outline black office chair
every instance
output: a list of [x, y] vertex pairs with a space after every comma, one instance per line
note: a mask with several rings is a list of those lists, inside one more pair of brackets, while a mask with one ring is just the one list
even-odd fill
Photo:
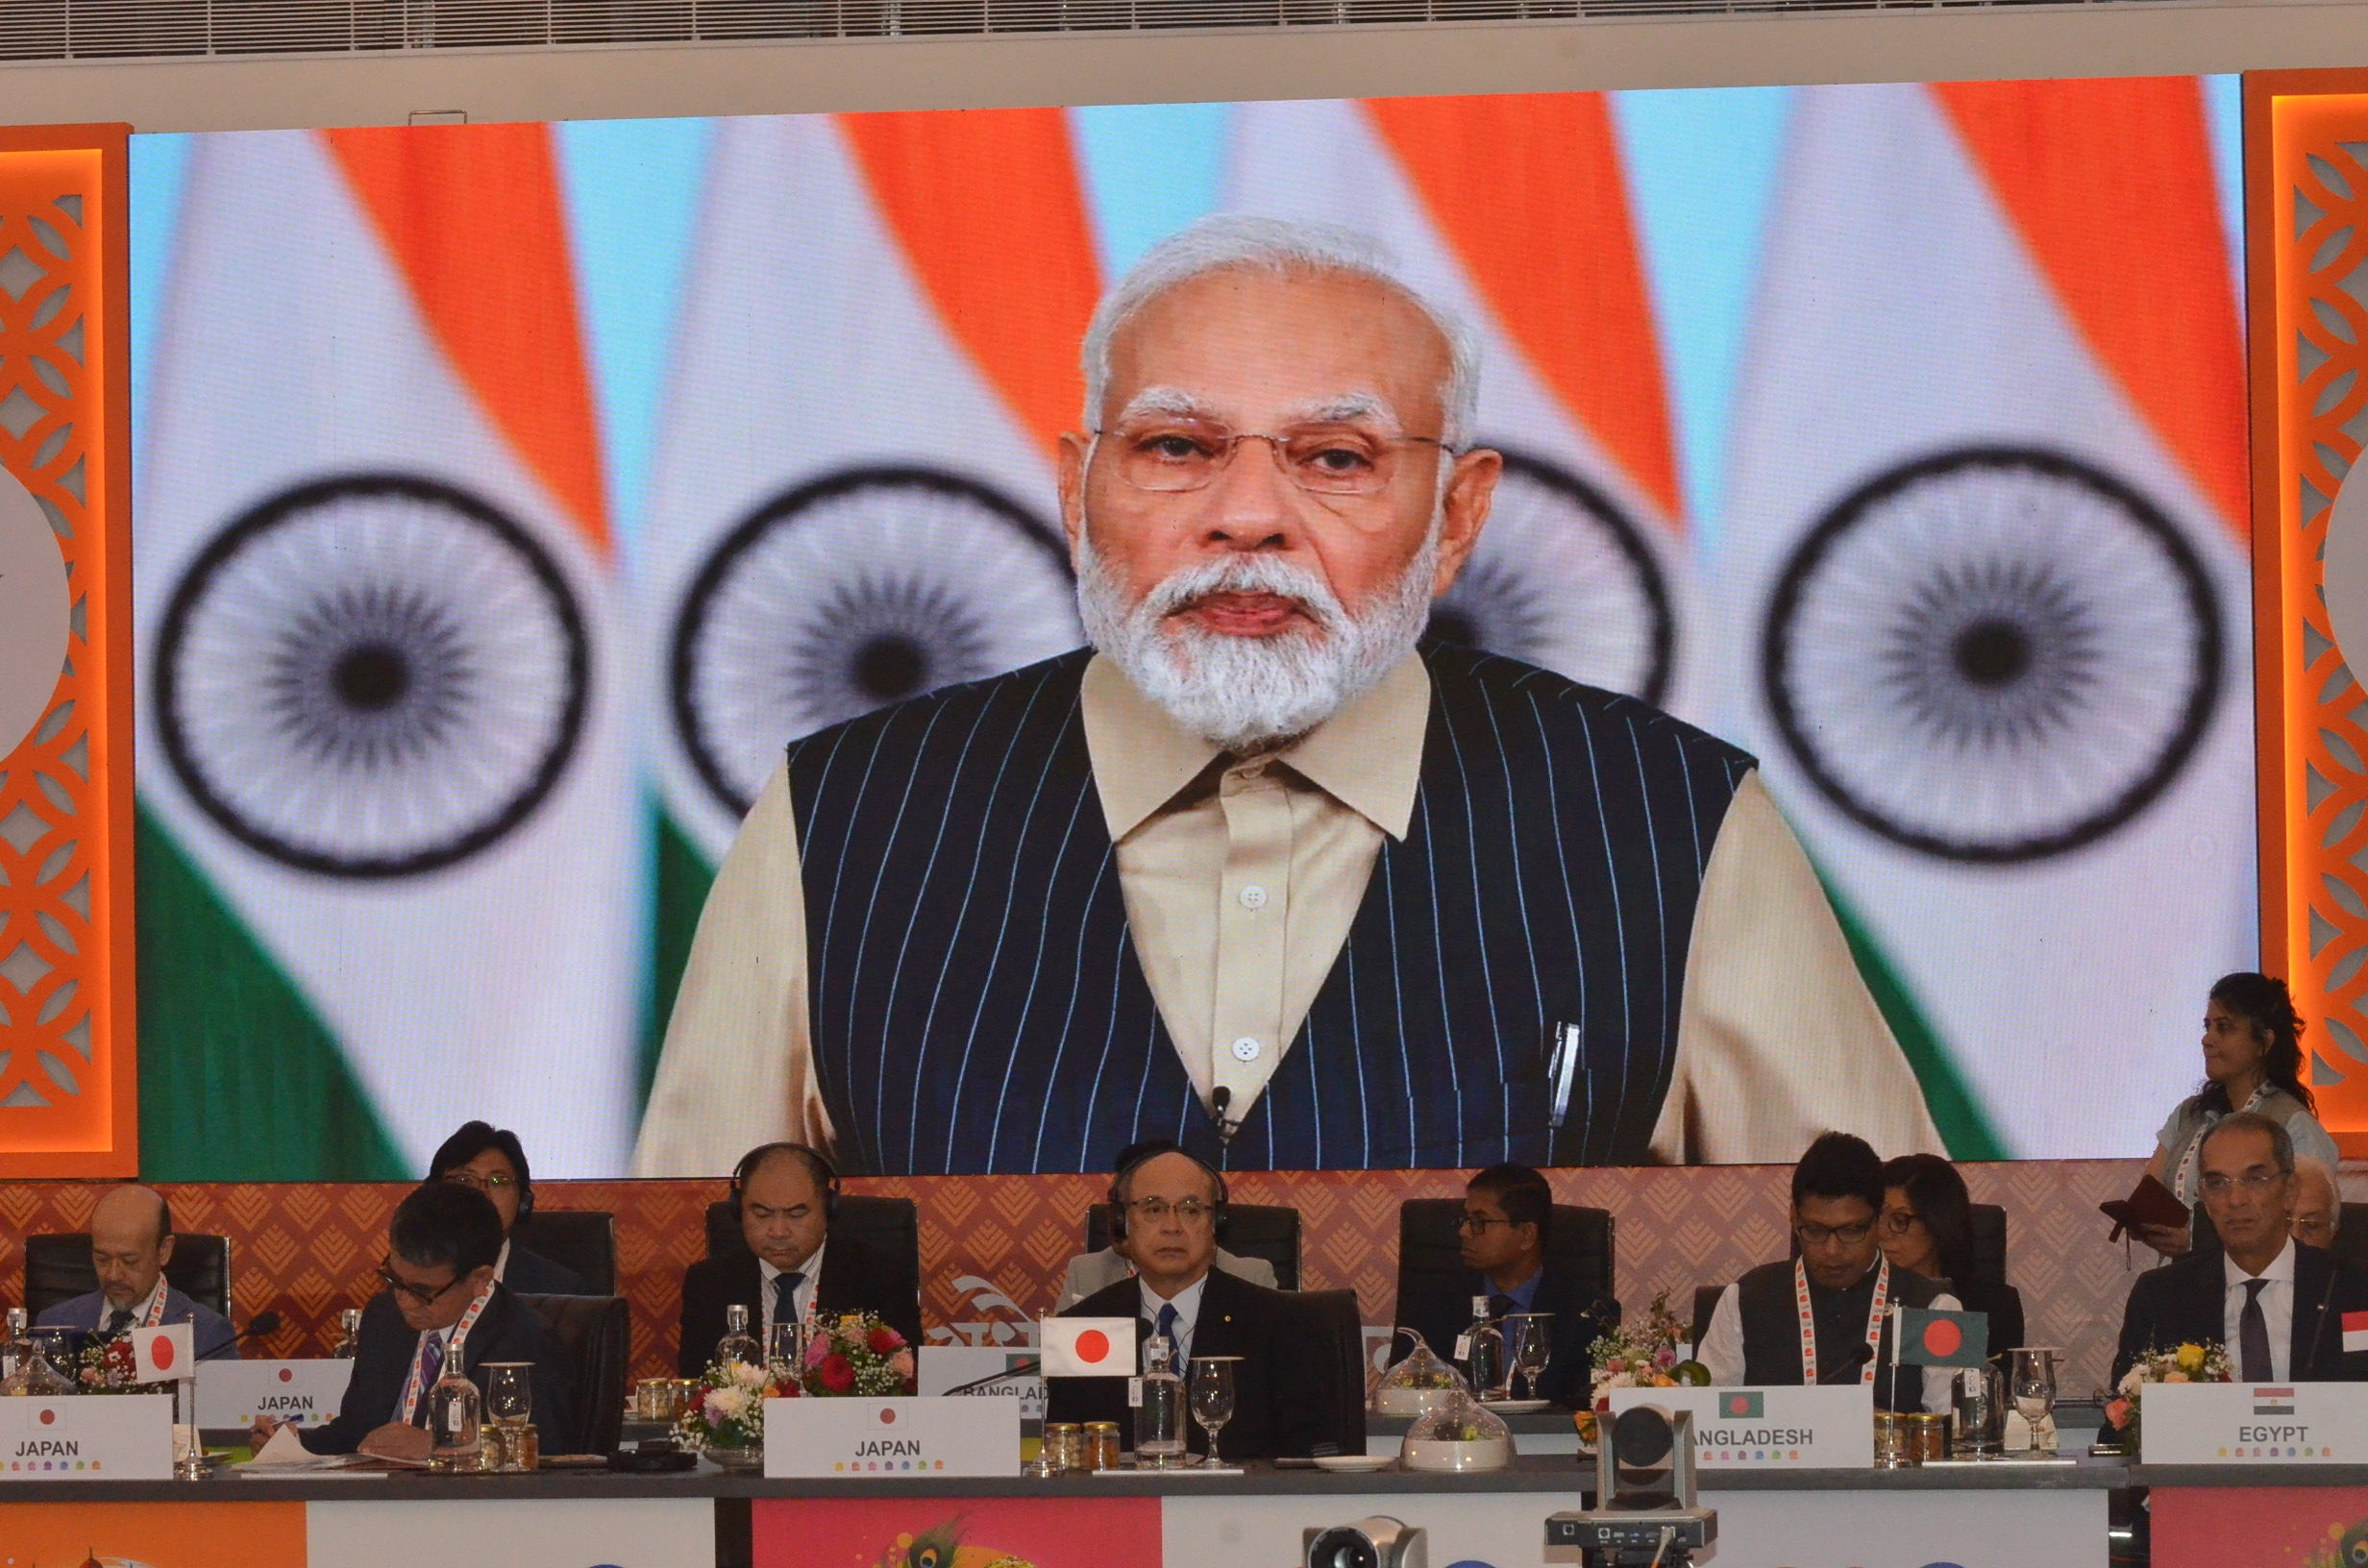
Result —
[[589, 1296], [614, 1295], [617, 1285], [616, 1251], [613, 1214], [604, 1211], [537, 1210], [520, 1216], [510, 1232], [513, 1243], [574, 1271], [585, 1281]]
[[619, 1296], [520, 1294], [518, 1299], [542, 1316], [560, 1346], [575, 1402], [574, 1430], [562, 1433], [543, 1427], [539, 1434], [544, 1453], [606, 1454], [619, 1447], [630, 1354], [630, 1317], [628, 1300]]
[[1341, 1289], [1295, 1292], [1292, 1300], [1305, 1317], [1309, 1334], [1326, 1344], [1325, 1357], [1332, 1366], [1331, 1380], [1342, 1453], [1358, 1456], [1367, 1453], [1366, 1415], [1366, 1368], [1362, 1313], [1356, 1291]]
[[[1228, 1203], [1225, 1209], [1224, 1228], [1220, 1237], [1221, 1248], [1243, 1258], [1258, 1258], [1273, 1266], [1279, 1289], [1297, 1290], [1300, 1280], [1302, 1223], [1298, 1211], [1293, 1207]], [[1089, 1209], [1085, 1241], [1086, 1252], [1098, 1252], [1110, 1246], [1111, 1205], [1099, 1202]]]
[[[866, 1196], [843, 1193], [836, 1198], [836, 1211], [826, 1240], [851, 1236], [889, 1274], [888, 1282], [900, 1300], [908, 1296], [918, 1304], [920, 1290], [918, 1207], [912, 1199]], [[708, 1256], [715, 1257], [747, 1250], [739, 1221], [728, 1200], [710, 1204], [704, 1216]], [[918, 1307], [912, 1324], [893, 1324], [910, 1336], [919, 1334]]]
[[2340, 1206], [2340, 1217], [2338, 1227], [2331, 1240], [2331, 1249], [2338, 1257], [2362, 1266], [2368, 1266], [2368, 1203], [2344, 1202]]
[[[53, 1307], [100, 1288], [90, 1255], [91, 1238], [87, 1233], [32, 1235], [25, 1237], [25, 1285], [22, 1303], [35, 1319]], [[175, 1236], [173, 1252], [163, 1271], [168, 1284], [227, 1318], [231, 1296], [230, 1244], [226, 1236], [182, 1233]]]
[[[1427, 1282], [1459, 1279], [1467, 1273], [1461, 1259], [1460, 1231], [1462, 1198], [1406, 1200], [1400, 1208], [1397, 1300], [1406, 1301]], [[1547, 1269], [1577, 1282], [1593, 1295], [1615, 1296], [1615, 1220], [1608, 1210], [1555, 1203], [1544, 1238]]]

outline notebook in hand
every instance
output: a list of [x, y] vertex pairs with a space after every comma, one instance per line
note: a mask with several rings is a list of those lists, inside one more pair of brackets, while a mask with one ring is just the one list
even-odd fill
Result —
[[2120, 1239], [2126, 1232], [2148, 1226], [2186, 1227], [2190, 1219], [2190, 1208], [2149, 1173], [2144, 1175], [2127, 1198], [2108, 1201], [2098, 1206], [2103, 1213], [2115, 1223], [2109, 1240]]

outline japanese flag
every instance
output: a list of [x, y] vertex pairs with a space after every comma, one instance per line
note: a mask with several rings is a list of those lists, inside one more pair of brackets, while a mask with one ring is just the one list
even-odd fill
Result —
[[2368, 1311], [2341, 1313], [2342, 1348], [2346, 1355], [2368, 1351]]
[[132, 1334], [137, 1382], [148, 1383], [186, 1380], [196, 1376], [191, 1324], [183, 1324], [138, 1329]]
[[1039, 1325], [1043, 1375], [1049, 1377], [1132, 1377], [1136, 1372], [1136, 1320], [1127, 1318], [1045, 1317]]

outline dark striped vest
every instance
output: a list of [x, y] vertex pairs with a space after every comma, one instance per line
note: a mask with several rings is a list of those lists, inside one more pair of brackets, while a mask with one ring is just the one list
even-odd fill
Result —
[[[1754, 1267], [1738, 1282], [1738, 1309], [1742, 1335], [1745, 1384], [1797, 1386], [1804, 1382], [1792, 1260]], [[1862, 1381], [1865, 1357], [1865, 1329], [1871, 1309], [1876, 1271], [1871, 1270], [1856, 1285], [1841, 1292], [1812, 1286], [1813, 1321], [1821, 1384], [1849, 1384]], [[1923, 1387], [1921, 1366], [1891, 1367], [1893, 1326], [1887, 1312], [1875, 1357], [1878, 1373], [1874, 1394], [1878, 1409], [1913, 1411], [1922, 1409]], [[1891, 1302], [1911, 1308], [1928, 1308], [1945, 1289], [1941, 1284], [1904, 1269], [1893, 1269], [1888, 1280]]]
[[[1749, 756], [1655, 709], [1500, 657], [1443, 647], [1424, 650], [1434, 693], [1408, 836], [1384, 845], [1348, 936], [1290, 1050], [1228, 1144], [1199, 1105], [1138, 963], [1078, 709], [1085, 650], [875, 712], [793, 744], [787, 752], [805, 894], [813, 1060], [847, 1169], [881, 1173], [1102, 1170], [1128, 1141], [1166, 1135], [1225, 1167], [1300, 1169], [1608, 1164], [1640, 1160], [1669, 1087], [1688, 946], [1705, 864]], [[1560, 1022], [1579, 1025], [1581, 1043], [1557, 1117], [1551, 1037]]]

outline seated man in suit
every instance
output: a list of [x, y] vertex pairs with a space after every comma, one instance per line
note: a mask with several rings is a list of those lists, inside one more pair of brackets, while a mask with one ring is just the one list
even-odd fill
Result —
[[[365, 1307], [350, 1383], [337, 1416], [322, 1427], [297, 1429], [305, 1447], [317, 1454], [361, 1453], [389, 1458], [423, 1459], [429, 1457], [428, 1392], [453, 1356], [483, 1391], [486, 1363], [531, 1362], [532, 1420], [545, 1437], [572, 1431], [573, 1392], [560, 1350], [543, 1318], [493, 1277], [504, 1236], [499, 1216], [487, 1197], [460, 1184], [431, 1181], [416, 1188], [397, 1207], [388, 1226], [389, 1250], [377, 1274], [385, 1287]], [[251, 1436], [259, 1448], [280, 1424], [267, 1418], [256, 1422]]]
[[2336, 1170], [2324, 1160], [2297, 1155], [2295, 1163], [2295, 1192], [2290, 1230], [2297, 1242], [2330, 1251], [2337, 1251], [2337, 1237], [2342, 1218], [2342, 1201]]
[[90, 1222], [91, 1261], [101, 1288], [52, 1307], [39, 1315], [37, 1326], [64, 1328], [103, 1339], [114, 1339], [131, 1329], [191, 1323], [194, 1356], [231, 1360], [237, 1355], [234, 1333], [226, 1318], [170, 1286], [162, 1275], [175, 1244], [170, 1209], [161, 1194], [144, 1186], [112, 1188], [95, 1206]]
[[[1055, 1311], [1064, 1311], [1085, 1298], [1134, 1275], [1134, 1264], [1114, 1234], [1113, 1244], [1098, 1251], [1075, 1255], [1070, 1260]], [[1270, 1289], [1279, 1285], [1273, 1265], [1263, 1259], [1238, 1256], [1219, 1247], [1213, 1267]], [[1155, 1153], [1181, 1147], [1172, 1139], [1154, 1139], [1132, 1144], [1119, 1152], [1113, 1168], [1124, 1168]]]
[[1878, 1409], [1945, 1410], [1954, 1369], [1892, 1367], [1890, 1306], [1959, 1311], [1961, 1301], [1935, 1280], [1891, 1266], [1879, 1248], [1878, 1222], [1886, 1196], [1882, 1162], [1869, 1145], [1855, 1136], [1828, 1131], [1813, 1142], [1796, 1166], [1791, 1185], [1791, 1222], [1799, 1256], [1755, 1267], [1721, 1294], [1696, 1355], [1717, 1385], [1873, 1384]]
[[1459, 1226], [1461, 1258], [1468, 1272], [1460, 1278], [1429, 1281], [1397, 1305], [1398, 1327], [1415, 1329], [1442, 1358], [1450, 1356], [1457, 1337], [1472, 1322], [1474, 1298], [1487, 1296], [1492, 1319], [1517, 1312], [1550, 1313], [1550, 1360], [1538, 1384], [1538, 1395], [1573, 1408], [1587, 1404], [1591, 1391], [1590, 1348], [1604, 1330], [1619, 1321], [1618, 1302], [1546, 1267], [1545, 1238], [1552, 1215], [1553, 1196], [1544, 1177], [1530, 1166], [1501, 1164], [1477, 1172], [1468, 1183]]
[[801, 1143], [763, 1144], [745, 1155], [735, 1169], [728, 1196], [738, 1217], [745, 1248], [706, 1259], [687, 1269], [682, 1284], [678, 1364], [683, 1377], [696, 1376], [707, 1366], [726, 1329], [728, 1306], [750, 1308], [750, 1331], [766, 1347], [775, 1324], [801, 1321], [819, 1312], [871, 1311], [915, 1345], [922, 1339], [918, 1295], [870, 1254], [855, 1236], [829, 1234], [839, 1186], [834, 1168], [823, 1156]]
[[527, 1157], [517, 1134], [471, 1119], [442, 1143], [432, 1160], [429, 1177], [473, 1187], [491, 1200], [502, 1221], [504, 1239], [494, 1277], [515, 1291], [528, 1294], [587, 1294], [587, 1283], [575, 1271], [512, 1241], [510, 1234], [520, 1216], [532, 1211], [534, 1197]]
[[2198, 1192], [2223, 1246], [2218, 1252], [2199, 1249], [2137, 1277], [2128, 1298], [2113, 1374], [2116, 1383], [2141, 1354], [2188, 1342], [2216, 1341], [2227, 1346], [2240, 1383], [2368, 1380], [2368, 1353], [2344, 1354], [2341, 1319], [2348, 1312], [2368, 1311], [2368, 1272], [2291, 1237], [2295, 1163], [2294, 1144], [2283, 1123], [2255, 1112], [2228, 1115], [2202, 1136]]
[[[1328, 1370], [1334, 1359], [1319, 1347], [1321, 1327], [1286, 1295], [1214, 1270], [1218, 1225], [1226, 1194], [1221, 1175], [1184, 1151], [1166, 1149], [1121, 1168], [1113, 1180], [1114, 1236], [1122, 1239], [1138, 1273], [1088, 1297], [1062, 1315], [1137, 1319], [1139, 1339], [1162, 1333], [1175, 1345], [1179, 1367], [1195, 1357], [1237, 1356], [1235, 1414], [1223, 1430], [1223, 1452], [1234, 1459], [1310, 1455], [1319, 1444], [1342, 1445], [1336, 1394]], [[1124, 1446], [1134, 1446], [1125, 1379], [1056, 1378], [1048, 1380], [1048, 1422], [1118, 1421]], [[1196, 1451], [1205, 1452], [1205, 1433], [1193, 1422], [1189, 1440]]]

